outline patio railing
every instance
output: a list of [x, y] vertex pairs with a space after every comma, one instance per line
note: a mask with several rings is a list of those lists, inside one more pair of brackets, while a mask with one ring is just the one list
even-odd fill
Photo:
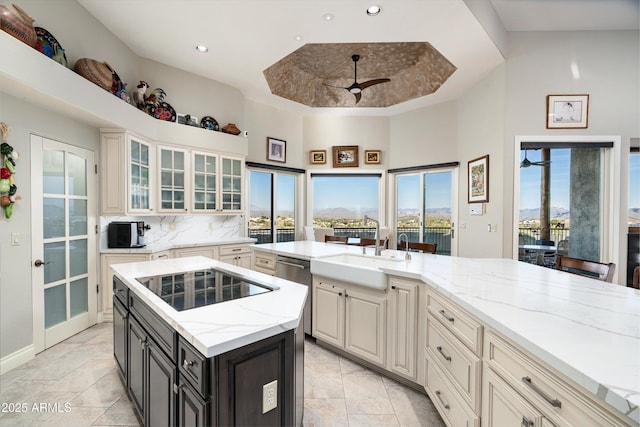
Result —
[[[540, 228], [519, 227], [519, 233], [520, 241], [524, 244], [535, 244], [537, 240], [540, 240]], [[569, 238], [570, 230], [569, 228], [552, 228], [550, 234], [550, 239], [556, 244], [562, 240], [566, 240]]]

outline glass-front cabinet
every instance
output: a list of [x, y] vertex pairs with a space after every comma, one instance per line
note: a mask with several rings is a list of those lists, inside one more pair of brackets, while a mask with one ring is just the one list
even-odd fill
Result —
[[100, 167], [101, 187], [101, 210], [103, 215], [148, 215], [156, 213], [173, 213], [242, 214], [244, 207], [243, 194], [245, 161], [243, 156], [196, 150], [187, 146], [179, 147], [149, 142], [127, 131], [103, 130], [101, 134], [101, 163]]
[[186, 150], [170, 147], [158, 146], [159, 170], [159, 211], [181, 213], [187, 211], [188, 207], [187, 201], [186, 178], [188, 170], [187, 160], [188, 158]]
[[244, 159], [211, 153], [192, 151], [192, 202], [191, 207], [193, 212], [218, 213], [222, 212], [229, 213], [240, 213], [243, 208], [242, 193], [244, 173]]

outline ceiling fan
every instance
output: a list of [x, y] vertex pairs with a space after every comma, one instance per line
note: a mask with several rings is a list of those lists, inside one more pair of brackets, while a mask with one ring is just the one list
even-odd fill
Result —
[[532, 166], [546, 166], [550, 165], [551, 161], [535, 161], [533, 162], [527, 159], [527, 149], [525, 149], [525, 156], [520, 165], [521, 168], [526, 168]]
[[357, 63], [361, 56], [355, 53], [351, 58], [354, 62], [354, 81], [352, 85], [348, 87], [344, 87], [334, 86], [323, 83], [327, 86], [336, 88], [345, 89], [355, 96], [356, 104], [360, 101], [361, 97], [361, 92], [365, 89], [374, 85], [388, 82], [391, 80], [388, 78], [373, 79], [362, 83], [357, 83]]

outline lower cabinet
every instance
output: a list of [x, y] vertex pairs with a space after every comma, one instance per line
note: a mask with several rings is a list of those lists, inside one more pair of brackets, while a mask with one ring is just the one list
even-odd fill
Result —
[[[302, 328], [285, 332], [207, 359], [157, 315], [115, 276], [114, 288], [118, 291], [114, 297], [114, 357], [130, 396], [144, 426], [183, 426], [187, 427], [210, 426], [255, 425], [266, 426], [301, 425], [303, 409], [303, 382], [304, 333]], [[276, 381], [276, 407], [267, 411], [263, 410], [263, 386]]]
[[253, 269], [262, 273], [270, 275], [275, 276], [276, 272], [276, 255], [274, 254], [254, 249], [253, 264]]
[[391, 276], [389, 279], [390, 299], [389, 320], [388, 324], [389, 332], [389, 364], [388, 369], [395, 373], [417, 382], [417, 328], [419, 284], [414, 281], [402, 280]]
[[230, 264], [249, 269], [251, 269], [253, 265], [253, 251], [250, 245], [224, 245], [219, 247], [219, 260]]
[[315, 338], [343, 349], [361, 358], [379, 365], [385, 364], [387, 306], [386, 293], [367, 289], [314, 276], [313, 283], [313, 305], [312, 309], [313, 321], [313, 329], [312, 333]]

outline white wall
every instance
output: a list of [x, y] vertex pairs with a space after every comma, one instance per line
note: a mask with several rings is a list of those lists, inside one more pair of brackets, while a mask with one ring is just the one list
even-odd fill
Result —
[[[9, 124], [11, 128], [8, 141], [20, 155], [16, 166], [17, 172], [14, 177], [18, 192], [22, 199], [16, 202], [12, 219], [6, 219], [3, 211], [0, 220], [0, 358], [33, 344], [32, 329], [32, 309], [31, 274], [32, 270], [31, 221], [43, 220], [41, 213], [31, 213], [31, 181], [38, 178], [30, 175], [30, 133], [36, 134], [95, 151], [96, 156], [94, 160], [98, 161], [99, 147], [99, 133], [97, 129], [82, 124], [53, 112], [41, 109], [4, 93], [0, 92], [0, 121]], [[21, 242], [18, 246], [11, 246], [11, 233], [19, 233]]]
[[[306, 153], [303, 144], [303, 124], [301, 116], [252, 101], [248, 100], [245, 103], [245, 111], [249, 143], [249, 154], [246, 161], [296, 168], [306, 168], [308, 153]], [[286, 141], [286, 163], [267, 161], [267, 137], [275, 138]]]

